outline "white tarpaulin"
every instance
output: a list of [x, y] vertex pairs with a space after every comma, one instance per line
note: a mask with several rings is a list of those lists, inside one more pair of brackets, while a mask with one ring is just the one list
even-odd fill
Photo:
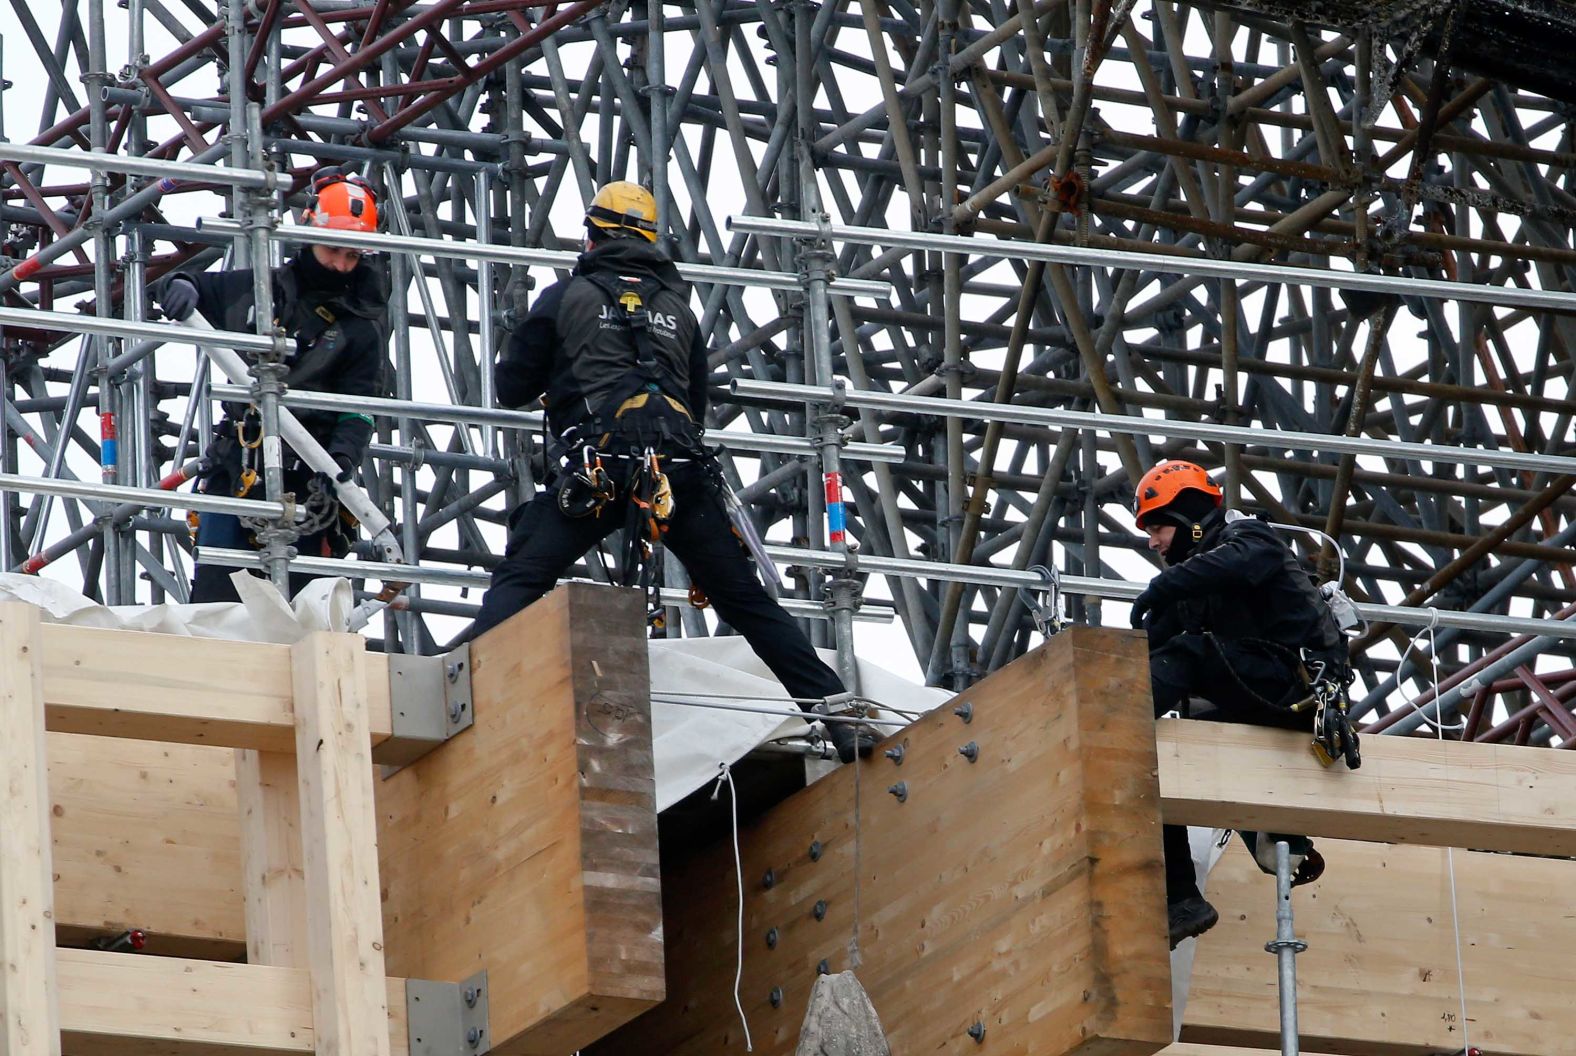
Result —
[[287, 603], [268, 581], [238, 570], [231, 578], [242, 601], [109, 607], [90, 600], [63, 583], [42, 577], [0, 572], [0, 595], [36, 605], [55, 622], [71, 625], [134, 630], [189, 636], [290, 644], [317, 630], [345, 631], [353, 602], [352, 588], [346, 579], [316, 579], [298, 593], [293, 604]]
[[[654, 753], [658, 810], [664, 809], [717, 776], [720, 762], [733, 763], [766, 740], [806, 731], [803, 720], [672, 703], [677, 698], [710, 705], [740, 705], [787, 710], [794, 708], [782, 687], [740, 637], [653, 640], [650, 644]], [[192, 636], [289, 644], [316, 630], [346, 631], [354, 597], [347, 579], [315, 578], [288, 604], [267, 580], [239, 571], [232, 576], [242, 602], [107, 607], [92, 601], [60, 582], [34, 576], [0, 573], [0, 595], [36, 605], [58, 623]], [[924, 712], [948, 700], [948, 692], [915, 685], [882, 669], [860, 661], [863, 696], [907, 712]]]
[[[783, 688], [740, 637], [653, 640], [650, 651], [653, 729], [658, 809], [662, 810], [718, 776], [720, 763], [731, 764], [760, 744], [776, 737], [805, 732], [804, 720], [773, 715], [740, 713], [674, 703], [684, 699], [696, 704], [740, 704], [784, 710], [794, 709]], [[905, 712], [925, 712], [949, 700], [952, 695], [944, 690], [915, 685], [862, 659], [859, 664], [862, 697]], [[835, 664], [834, 654], [823, 650], [823, 659]], [[883, 737], [896, 727], [876, 727]]]

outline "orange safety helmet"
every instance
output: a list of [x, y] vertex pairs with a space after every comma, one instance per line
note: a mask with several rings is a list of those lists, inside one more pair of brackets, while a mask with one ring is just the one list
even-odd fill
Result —
[[302, 221], [309, 226], [376, 233], [378, 227], [377, 196], [369, 183], [360, 175], [342, 172], [337, 166], [318, 170], [312, 177], [309, 188], [311, 197]]
[[1218, 508], [1224, 499], [1222, 489], [1211, 480], [1203, 468], [1191, 462], [1178, 460], [1161, 462], [1144, 474], [1135, 489], [1135, 516], [1138, 527], [1143, 529], [1151, 515], [1158, 513], [1173, 503], [1185, 491], [1197, 491], [1209, 497]]

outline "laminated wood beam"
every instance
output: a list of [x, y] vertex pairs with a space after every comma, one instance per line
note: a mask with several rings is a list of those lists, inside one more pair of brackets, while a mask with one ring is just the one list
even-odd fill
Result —
[[[740, 830], [745, 907], [742, 1001], [758, 1056], [793, 1054], [817, 969], [848, 970], [858, 896], [858, 977], [870, 995], [895, 1053], [1012, 1053], [1150, 1056], [1171, 1041], [1170, 976], [1166, 943], [1154, 734], [1142, 639], [1129, 632], [1072, 627], [957, 698], [972, 707], [972, 722], [944, 706], [888, 740], [905, 748], [901, 765], [881, 756], [833, 772]], [[734, 1004], [736, 880], [731, 841], [663, 865], [669, 996], [661, 1006], [587, 1050], [587, 1056], [718, 1056], [743, 1050], [743, 1037]], [[975, 1023], [985, 1030], [983, 1049], [968, 1035]], [[959, 752], [972, 742], [977, 762]]]
[[[285, 752], [294, 751], [294, 719], [289, 646], [48, 624], [43, 627], [43, 664], [47, 725], [52, 731]], [[369, 725], [366, 731], [373, 745], [391, 737], [392, 721], [386, 660], [380, 655], [367, 656]]]
[[663, 946], [644, 609], [638, 592], [569, 583], [471, 644], [475, 725], [433, 753], [380, 783], [381, 855], [390, 970], [408, 977], [457, 980], [487, 971], [493, 1052], [558, 1056], [575, 1051], [662, 1000]]
[[[315, 1053], [310, 972], [300, 969], [63, 949], [57, 951], [65, 1050], [75, 1056], [292, 1056]], [[388, 1012], [386, 1045], [393, 1056], [407, 1056], [404, 979], [382, 980]]]
[[283, 967], [308, 967], [307, 917], [298, 769], [294, 754], [237, 750], [236, 756], [236, 793], [239, 807], [247, 963]]
[[[1571, 889], [1576, 888], [1576, 861], [1456, 850], [1453, 855], [1461, 920], [1463, 972], [1457, 975], [1446, 853], [1442, 848], [1320, 840], [1328, 868], [1320, 881], [1294, 892], [1295, 929], [1309, 948], [1298, 957], [1299, 1024], [1306, 1051], [1382, 1056], [1428, 1056], [1462, 1049], [1459, 983], [1463, 977], [1471, 1045], [1499, 1056], [1565, 1056], [1576, 1033], [1576, 1009], [1570, 1001], [1571, 950], [1576, 947], [1576, 916], [1569, 911]], [[1273, 879], [1259, 872], [1239, 842], [1233, 841], [1208, 879], [1207, 896], [1221, 912], [1220, 924], [1199, 940], [1182, 1038], [1190, 1043], [1257, 1047], [1279, 1051], [1275, 961], [1262, 947], [1275, 934]]]
[[55, 944], [46, 749], [40, 655], [41, 627], [39, 612], [30, 606], [0, 603], [0, 1052], [7, 1056], [59, 1056], [61, 1047], [53, 952]]
[[378, 864], [363, 643], [358, 636], [318, 632], [291, 646], [296, 732], [295, 758], [300, 807], [302, 855], [307, 921], [307, 957], [312, 985], [312, 1008], [317, 1056], [389, 1056], [387, 992]]
[[1533, 747], [1376, 736], [1362, 738], [1363, 764], [1359, 770], [1321, 766], [1308, 749], [1308, 736], [1297, 732], [1182, 720], [1162, 720], [1158, 725], [1160, 787], [1166, 821], [1186, 824], [1301, 833], [1370, 841], [1425, 844], [1538, 854], [1576, 855], [1576, 827], [1570, 824], [1570, 804], [1576, 801], [1576, 754]]

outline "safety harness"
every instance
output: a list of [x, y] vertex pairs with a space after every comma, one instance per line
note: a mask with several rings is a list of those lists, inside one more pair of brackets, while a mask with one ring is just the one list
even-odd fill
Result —
[[[630, 333], [636, 354], [633, 368], [587, 417], [562, 432], [555, 456], [565, 467], [557, 492], [558, 507], [567, 517], [601, 516], [605, 508], [618, 497], [620, 485], [627, 501], [622, 585], [639, 586], [650, 593], [652, 610], [660, 611], [656, 581], [664, 537], [676, 506], [664, 465], [706, 458], [699, 430], [686, 404], [662, 391], [663, 374], [651, 333], [647, 303], [663, 286], [656, 278], [593, 272], [579, 276], [601, 289], [620, 311], [615, 317]], [[603, 460], [621, 462], [626, 472], [610, 473]]]

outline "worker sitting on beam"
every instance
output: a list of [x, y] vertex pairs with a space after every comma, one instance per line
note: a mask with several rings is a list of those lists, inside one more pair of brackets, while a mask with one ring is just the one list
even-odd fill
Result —
[[[1132, 626], [1148, 631], [1152, 691], [1156, 717], [1175, 711], [1188, 718], [1312, 731], [1315, 711], [1303, 706], [1311, 693], [1306, 667], [1312, 657], [1345, 668], [1345, 645], [1330, 609], [1292, 551], [1265, 521], [1223, 511], [1221, 490], [1199, 466], [1187, 461], [1162, 461], [1143, 476], [1136, 489], [1135, 519], [1166, 566], [1133, 602]], [[1185, 826], [1164, 826], [1164, 850], [1171, 948], [1214, 927], [1219, 915], [1199, 891]], [[1283, 840], [1290, 844], [1294, 886], [1311, 882], [1323, 872], [1323, 860], [1306, 837], [1243, 832], [1243, 839], [1262, 871], [1275, 873], [1275, 842]], [[1208, 708], [1194, 708], [1194, 697], [1207, 702]]]

